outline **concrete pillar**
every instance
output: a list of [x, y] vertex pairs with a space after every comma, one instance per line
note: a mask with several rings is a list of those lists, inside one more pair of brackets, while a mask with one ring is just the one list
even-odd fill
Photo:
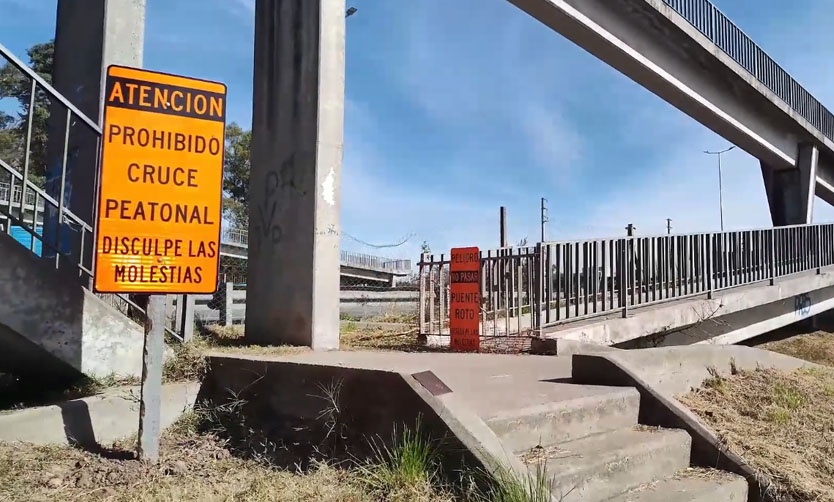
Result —
[[781, 226], [799, 224], [809, 224], [812, 220], [817, 167], [819, 152], [815, 145], [803, 143], [799, 145], [798, 166], [794, 169], [777, 170], [761, 161], [761, 168], [773, 224], [773, 226]]
[[[58, 0], [55, 39], [53, 86], [82, 112], [95, 122], [100, 122], [103, 80], [108, 64], [142, 67], [146, 0]], [[68, 147], [64, 202], [73, 213], [92, 225], [94, 216], [97, 175], [98, 147], [97, 136], [79, 121], [71, 127]], [[65, 139], [66, 111], [62, 106], [53, 106], [50, 115], [46, 190], [57, 200], [60, 193], [60, 181]], [[81, 244], [79, 231], [64, 224], [60, 238], [62, 251], [78, 256]], [[56, 243], [57, 210], [47, 211], [44, 231], [46, 243]], [[86, 263], [91, 263], [92, 235], [87, 235]], [[54, 253], [45, 249], [44, 255], [54, 257]], [[77, 259], [67, 265], [74, 268]]]
[[306, 345], [318, 350], [337, 349], [339, 345], [340, 191], [343, 139], [345, 50], [345, 0], [256, 0], [252, 148], [249, 213], [249, 241], [245, 337], [250, 343]]

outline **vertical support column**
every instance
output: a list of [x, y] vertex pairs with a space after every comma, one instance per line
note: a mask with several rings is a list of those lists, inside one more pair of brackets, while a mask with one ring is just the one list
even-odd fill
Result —
[[[101, 122], [103, 84], [106, 67], [111, 64], [141, 67], [143, 62], [144, 33], [146, 0], [58, 0], [53, 71], [53, 86], [82, 112], [94, 121]], [[64, 185], [64, 201], [67, 208], [88, 223], [93, 224], [98, 180], [98, 136], [78, 121], [70, 126], [66, 156], [67, 161]], [[95, 240], [90, 232], [82, 237], [80, 230], [64, 223], [59, 230], [57, 210], [46, 204], [43, 239], [73, 258], [61, 261], [73, 271], [81, 256], [81, 247], [86, 245], [90, 251]], [[57, 200], [61, 192], [60, 182], [64, 152], [66, 110], [60, 105], [53, 105], [50, 115], [46, 188], [49, 194]], [[43, 252], [45, 258], [54, 260], [55, 252], [46, 245]], [[88, 267], [92, 268], [92, 253], [88, 251], [83, 255]]]
[[178, 295], [177, 300], [177, 319], [180, 336], [183, 338], [183, 342], [189, 342], [193, 339], [195, 319], [195, 299], [193, 295]]
[[234, 315], [233, 311], [234, 305], [234, 284], [230, 282], [224, 282], [218, 287], [223, 289], [223, 298], [220, 304], [219, 315], [219, 324], [228, 327], [233, 325], [234, 321]]
[[249, 213], [249, 233], [246, 338], [249, 343], [306, 345], [318, 350], [338, 349], [339, 345], [340, 184], [343, 142], [345, 53], [345, 0], [256, 0], [253, 103], [253, 127]]
[[812, 223], [813, 206], [816, 183], [816, 175], [819, 153], [817, 147], [812, 144], [803, 143], [798, 146], [798, 159], [796, 169], [777, 170], [762, 162], [761, 167], [764, 183], [772, 220], [774, 226], [782, 226], [800, 224], [808, 224]]

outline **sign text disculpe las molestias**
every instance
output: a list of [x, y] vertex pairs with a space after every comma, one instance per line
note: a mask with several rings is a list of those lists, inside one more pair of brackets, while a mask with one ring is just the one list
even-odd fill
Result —
[[216, 288], [220, 230], [223, 151], [225, 122], [225, 85], [121, 67], [109, 67], [107, 78], [103, 138], [102, 169], [96, 253], [96, 290], [106, 292], [189, 293], [213, 292]]

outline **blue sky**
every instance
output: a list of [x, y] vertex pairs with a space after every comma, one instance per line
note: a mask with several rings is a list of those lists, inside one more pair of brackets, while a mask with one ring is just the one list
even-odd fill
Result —
[[[727, 142], [565, 39], [541, 25], [505, 0], [348, 0], [359, 12], [348, 19], [345, 150], [342, 195], [343, 247], [387, 256], [417, 259], [421, 241], [428, 240], [434, 252], [447, 252], [451, 246], [476, 245], [486, 248], [497, 246], [499, 205], [507, 206], [511, 242], [538, 238], [539, 198], [547, 197], [550, 208], [549, 236], [560, 239], [622, 235], [625, 224], [634, 222], [640, 234], [664, 233], [667, 216], [678, 233], [717, 229], [719, 224], [716, 161], [701, 151], [728, 147]], [[144, 64], [148, 68], [227, 82], [230, 97], [229, 118], [247, 126], [251, 119], [253, 0], [148, 0]], [[831, 63], [833, 2], [826, 0], [716, 0], [719, 6], [829, 108], [834, 107], [834, 67]], [[736, 149], [724, 157], [725, 225], [728, 229], [771, 225], [757, 160]], [[29, 45], [53, 37], [56, 0], [0, 0], [0, 41], [22, 57]], [[815, 208], [815, 221], [834, 221], [834, 210], [818, 199]], [[409, 240], [397, 248], [370, 249], [347, 236], [379, 245]]]

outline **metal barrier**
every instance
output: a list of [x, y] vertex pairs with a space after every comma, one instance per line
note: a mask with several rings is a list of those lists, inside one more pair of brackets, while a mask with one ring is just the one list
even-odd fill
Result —
[[[483, 338], [534, 334], [545, 328], [562, 323], [614, 313], [628, 314], [628, 309], [703, 295], [709, 297], [716, 291], [768, 281], [772, 284], [779, 277], [834, 265], [834, 224], [828, 223], [718, 233], [707, 233], [539, 243], [536, 247], [508, 248], [481, 252], [481, 334]], [[420, 297], [419, 312], [420, 334], [449, 336], [449, 260], [444, 256], [424, 255], [419, 264]]]
[[[32, 236], [32, 245], [29, 250], [34, 250], [36, 239], [41, 242], [43, 249], [54, 253], [54, 267], [59, 268], [64, 260], [71, 259], [80, 276], [91, 290], [94, 239], [92, 225], [70, 211], [65, 203], [65, 191], [70, 134], [94, 134], [100, 139], [102, 130], [97, 123], [85, 115], [41, 77], [0, 43], [0, 55], [26, 78], [29, 88], [25, 138], [21, 138], [23, 147], [22, 162], [14, 166], [4, 159], [0, 159], [0, 180], [3, 180], [8, 199], [4, 199], [0, 191], [0, 213], [6, 216], [11, 223], [4, 225], [4, 232], [9, 234], [13, 225], [19, 226]], [[52, 119], [57, 111], [63, 114], [61, 162], [57, 185], [58, 194], [54, 197], [31, 181], [31, 149], [33, 134], [34, 111], [37, 104], [49, 106]], [[141, 323], [144, 318], [144, 310], [125, 295], [97, 295], [126, 315], [137, 315]], [[80, 234], [80, 249], [77, 260], [61, 249], [61, 232], [72, 231]], [[39, 233], [37, 229], [40, 209], [49, 215], [54, 215], [52, 238], [44, 238], [47, 232]], [[27, 217], [27, 207], [36, 209], [31, 217]], [[168, 330], [173, 337], [180, 338], [174, 331]]]
[[[399, 260], [361, 253], [342, 250], [340, 253], [340, 265], [396, 274], [409, 274], [412, 268], [411, 260]], [[223, 242], [238, 245], [244, 247], [248, 247], [248, 231], [245, 229], [230, 227], [223, 230]]]
[[663, 0], [663, 2], [675, 11], [777, 96], [830, 140], [834, 141], [834, 115], [796, 81], [762, 49], [709, 0]]

